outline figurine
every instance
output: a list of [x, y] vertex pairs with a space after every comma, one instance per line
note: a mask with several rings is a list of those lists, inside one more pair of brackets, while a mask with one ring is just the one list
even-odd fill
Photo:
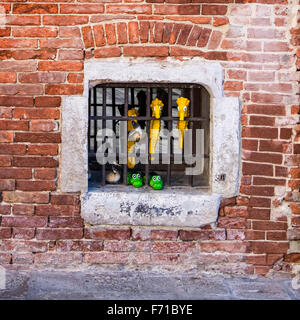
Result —
[[[136, 141], [138, 139], [133, 131], [135, 130], [135, 125], [138, 125], [137, 120], [129, 120], [128, 123], [128, 127], [127, 127], [129, 134], [132, 137], [133, 135]], [[131, 141], [134, 139], [131, 138], [131, 140], [130, 142], [128, 139], [127, 146], [128, 154], [133, 153], [134, 151], [135, 145], [135, 141]], [[131, 169], [135, 167], [135, 157], [133, 156], [128, 156], [127, 160], [128, 164], [128, 167]], [[135, 108], [131, 108], [133, 109], [128, 110], [128, 116], [132, 117], [136, 117], [140, 114], [138, 112]]]
[[188, 107], [190, 102], [187, 98], [181, 97], [176, 100], [176, 101], [178, 105], [178, 114], [179, 120], [176, 127], [179, 131], [179, 145], [180, 149], [183, 149], [184, 131], [188, 129], [188, 121], [185, 121], [184, 118], [189, 116], [189, 111]]
[[[159, 137], [161, 125], [161, 121], [159, 120], [151, 120], [150, 124], [150, 128], [149, 149], [149, 153], [154, 155], [157, 142], [160, 138]], [[156, 119], [160, 119], [163, 108], [164, 105], [162, 101], [157, 98], [153, 100], [150, 106], [152, 110], [152, 117], [155, 117]], [[150, 159], [153, 160], [154, 158], [150, 156]]]
[[149, 184], [152, 188], [156, 190], [160, 190], [163, 189], [163, 183], [162, 179], [160, 175], [153, 175], [150, 179]]
[[119, 170], [115, 167], [117, 166], [121, 166], [119, 164], [115, 163], [112, 165], [112, 168], [110, 172], [109, 171], [107, 175], [106, 176], [106, 181], [111, 184], [114, 184], [119, 182], [121, 177]]
[[127, 176], [127, 184], [130, 184], [134, 186], [132, 187], [139, 188], [143, 186], [143, 179], [140, 173], [128, 173]]

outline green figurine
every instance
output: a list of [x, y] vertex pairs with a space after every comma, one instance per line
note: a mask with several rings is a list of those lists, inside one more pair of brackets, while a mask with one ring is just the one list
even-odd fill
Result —
[[150, 177], [149, 185], [154, 189], [156, 190], [160, 190], [163, 189], [163, 183], [162, 179], [160, 175], [154, 175]]
[[136, 173], [128, 173], [127, 176], [127, 184], [130, 184], [134, 186], [132, 187], [139, 188], [143, 186], [143, 179], [141, 175], [142, 174]]

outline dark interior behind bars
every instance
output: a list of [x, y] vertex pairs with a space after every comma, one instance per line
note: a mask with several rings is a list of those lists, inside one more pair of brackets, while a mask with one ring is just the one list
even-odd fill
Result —
[[[186, 186], [195, 187], [207, 187], [209, 183], [209, 133], [210, 111], [210, 98], [206, 89], [200, 85], [192, 84], [158, 83], [104, 83], [93, 87], [89, 92], [88, 158], [89, 166], [89, 187], [100, 187], [107, 184], [106, 178], [108, 173], [116, 171], [120, 173], [120, 180], [115, 184], [121, 184], [126, 185], [127, 181], [126, 177], [128, 172], [138, 172], [145, 176], [146, 182], [146, 187], [149, 178], [149, 174], [157, 174], [161, 175], [165, 186], [174, 187]], [[117, 152], [117, 160], [115, 164], [110, 164], [100, 165], [96, 159], [96, 153], [100, 143], [105, 142], [97, 140], [97, 131], [100, 129], [109, 128], [113, 130], [118, 138], [120, 133], [120, 121], [136, 120], [142, 129], [145, 129], [149, 137], [150, 120], [154, 120], [150, 106], [151, 102], [156, 98], [160, 99], [164, 105], [161, 116], [161, 129], [165, 128], [171, 131], [175, 128], [178, 120], [178, 112], [176, 100], [180, 97], [184, 97], [190, 99], [189, 112], [189, 117], [185, 118], [188, 122], [188, 128], [192, 129], [193, 143], [193, 156], [196, 152], [196, 146], [195, 135], [196, 129], [203, 129], [204, 135], [204, 142], [203, 169], [200, 175], [185, 175], [185, 168], [195, 166], [184, 163], [184, 157], [182, 164], [174, 164], [174, 157], [173, 148], [176, 138], [172, 137], [168, 147], [170, 151], [170, 163], [166, 164], [162, 163], [161, 155], [159, 159], [159, 164], [153, 164], [150, 159], [147, 164], [137, 163], [133, 169], [129, 169], [126, 164], [119, 165], [119, 149]], [[128, 110], [135, 108], [139, 111], [138, 117], [128, 117]]]

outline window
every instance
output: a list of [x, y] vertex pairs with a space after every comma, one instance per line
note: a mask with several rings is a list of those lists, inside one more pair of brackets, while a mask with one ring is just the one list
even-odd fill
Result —
[[[84, 90], [83, 95], [64, 97], [62, 101], [62, 143], [60, 179], [60, 189], [64, 192], [81, 192], [81, 215], [87, 224], [96, 225], [135, 225], [197, 227], [216, 222], [218, 215], [219, 205], [222, 197], [234, 197], [239, 189], [240, 175], [240, 111], [239, 98], [223, 96], [223, 70], [221, 64], [204, 61], [199, 58], [183, 61], [171, 59], [162, 60], [152, 59], [134, 59], [119, 57], [108, 59], [90, 59], [84, 62]], [[172, 140], [174, 157], [177, 156], [179, 142], [177, 128], [178, 115], [176, 99], [181, 96], [190, 100], [189, 107], [193, 108], [193, 131], [199, 127], [204, 132], [203, 139], [204, 143], [195, 144], [202, 147], [199, 152], [202, 157], [201, 173], [193, 178], [193, 187], [191, 187], [191, 175], [185, 175], [186, 181], [180, 180], [183, 171], [190, 168], [186, 162], [176, 166], [170, 163], [170, 184], [161, 193], [151, 189], [148, 185], [142, 188], [125, 187], [123, 178], [126, 167], [129, 173], [132, 169], [122, 165], [117, 167], [121, 173], [120, 182], [116, 185], [107, 184], [102, 188], [103, 179], [102, 170], [107, 174], [112, 167], [109, 163], [102, 167], [97, 161], [97, 151], [104, 141], [102, 136], [95, 137], [93, 132], [101, 131], [102, 121], [113, 133], [113, 113], [122, 119], [115, 119], [116, 128], [121, 128], [130, 121], [125, 115], [126, 102], [130, 111], [132, 104], [138, 109], [138, 93], [143, 90], [148, 107], [157, 96], [159, 88], [169, 95], [168, 86], [172, 87], [172, 99], [163, 102], [165, 112], [169, 110], [167, 106], [172, 101], [171, 123], [173, 128]], [[150, 163], [148, 169], [149, 175], [156, 169], [161, 170], [163, 181], [167, 184], [168, 164], [160, 162], [158, 164]], [[163, 129], [168, 127], [168, 119], [162, 119], [170, 115], [161, 114], [160, 119], [162, 141], [155, 146], [164, 145]], [[146, 116], [139, 114], [135, 119], [140, 126], [155, 119], [148, 117], [146, 111]], [[139, 169], [142, 175], [146, 175], [146, 164], [136, 162], [134, 170]], [[118, 156], [127, 160], [127, 148], [118, 149]], [[127, 142], [128, 132], [127, 128], [121, 137]], [[186, 132], [184, 132], [184, 142], [188, 141]], [[210, 118], [210, 122], [203, 120], [197, 118]], [[183, 119], [191, 124], [188, 116]], [[159, 157], [163, 156], [165, 152], [160, 152]], [[102, 108], [104, 99], [106, 107]], [[112, 108], [114, 100], [116, 107]], [[88, 180], [89, 172], [92, 177]]]
[[[180, 187], [184, 186], [197, 187], [209, 187], [209, 140], [210, 104], [209, 95], [205, 88], [198, 84], [182, 83], [101, 83], [89, 89], [88, 153], [89, 177], [89, 187], [100, 187], [106, 184], [122, 184], [126, 186], [128, 174], [139, 173], [144, 179], [145, 186], [148, 186], [148, 182], [151, 176], [159, 174], [165, 187]], [[115, 151], [115, 156], [108, 161], [109, 151]], [[113, 136], [115, 140], [107, 145], [105, 143]], [[99, 157], [106, 158], [106, 163], [99, 162]], [[108, 150], [107, 146], [112, 148]]]

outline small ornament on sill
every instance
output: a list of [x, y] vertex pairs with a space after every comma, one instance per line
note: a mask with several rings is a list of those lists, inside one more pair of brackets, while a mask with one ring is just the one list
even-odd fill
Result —
[[143, 185], [143, 179], [141, 174], [139, 173], [128, 173], [127, 176], [127, 184], [131, 184], [133, 187], [138, 188], [142, 187]]
[[163, 181], [160, 175], [154, 175], [150, 177], [149, 185], [154, 189], [156, 190], [160, 190], [163, 189]]
[[119, 170], [115, 167], [117, 166], [121, 166], [118, 164], [113, 164], [112, 167], [111, 171], [107, 173], [106, 177], [106, 181], [111, 184], [115, 184], [119, 182], [121, 177]]

